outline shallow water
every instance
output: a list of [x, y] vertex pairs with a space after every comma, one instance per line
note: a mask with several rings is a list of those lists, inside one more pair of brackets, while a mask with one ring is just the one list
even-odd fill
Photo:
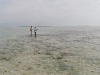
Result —
[[29, 27], [0, 27], [0, 74], [5, 75], [34, 75], [32, 74], [39, 75], [44, 75], [42, 74], [49, 75], [56, 75], [54, 74], [61, 75], [98, 75], [100, 74], [99, 70], [100, 72], [100, 27], [92, 26], [68, 26], [64, 27], [36, 27], [40, 30], [37, 31], [37, 36], [34, 36], [34, 32], [31, 38], [30, 34]]

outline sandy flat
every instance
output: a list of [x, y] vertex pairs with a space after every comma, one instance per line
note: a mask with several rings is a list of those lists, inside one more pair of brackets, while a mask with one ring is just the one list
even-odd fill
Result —
[[31, 37], [27, 36], [23, 36], [11, 39], [7, 39], [4, 43], [4, 41], [3, 39], [4, 45], [1, 46], [0, 55], [0, 75], [99, 75], [100, 73], [100, 36], [99, 31], [90, 31], [78, 30], [80, 31], [74, 30], [66, 30], [66, 31], [58, 33], [59, 34], [38, 34], [37, 37], [34, 37], [34, 35]]

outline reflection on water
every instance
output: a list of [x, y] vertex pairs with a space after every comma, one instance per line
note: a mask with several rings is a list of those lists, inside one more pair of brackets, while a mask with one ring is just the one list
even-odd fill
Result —
[[72, 26], [74, 27], [38, 27], [37, 35], [35, 37], [34, 33], [31, 37], [30, 34], [30, 32], [28, 27], [4, 27], [0, 28], [0, 74], [14, 75], [30, 75], [37, 74], [41, 75], [45, 74], [56, 75], [54, 74], [61, 75], [98, 75], [100, 74], [99, 70], [100, 71], [100, 48], [100, 27], [76, 27]]

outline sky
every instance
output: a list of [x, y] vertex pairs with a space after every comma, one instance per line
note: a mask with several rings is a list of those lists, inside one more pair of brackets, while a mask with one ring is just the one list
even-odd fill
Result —
[[49, 26], [63, 26], [80, 25], [100, 25], [100, 0], [0, 0], [0, 25], [6, 24], [10, 25], [10, 24], [14, 25], [18, 24], [16, 25], [32, 25]]

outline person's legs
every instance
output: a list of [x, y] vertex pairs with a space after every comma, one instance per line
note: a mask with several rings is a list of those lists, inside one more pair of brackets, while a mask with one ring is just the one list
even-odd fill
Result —
[[31, 32], [31, 37], [32, 35], [32, 30]]
[[36, 31], [35, 34], [36, 36]]

